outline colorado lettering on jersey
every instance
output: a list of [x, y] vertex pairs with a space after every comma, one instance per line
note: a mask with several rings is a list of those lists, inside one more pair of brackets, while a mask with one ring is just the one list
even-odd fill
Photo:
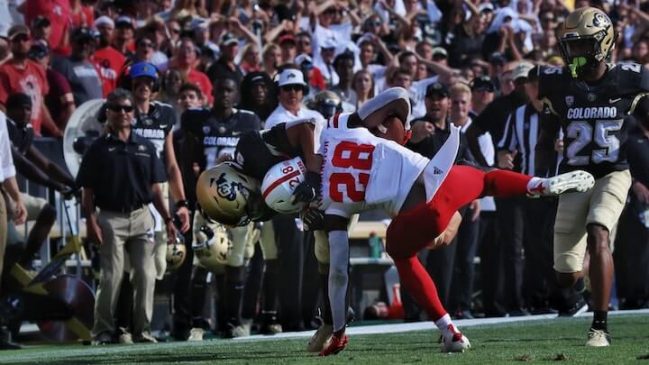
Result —
[[203, 140], [204, 146], [217, 147], [236, 147], [240, 137], [225, 137], [209, 136], [205, 136]]
[[166, 138], [165, 131], [160, 129], [138, 128], [133, 128], [134, 132], [138, 135], [144, 138], [151, 139], [158, 139], [163, 140]]
[[574, 108], [569, 108], [567, 112], [567, 119], [573, 120], [590, 119], [610, 119], [618, 117], [618, 111], [616, 107], [576, 107]]

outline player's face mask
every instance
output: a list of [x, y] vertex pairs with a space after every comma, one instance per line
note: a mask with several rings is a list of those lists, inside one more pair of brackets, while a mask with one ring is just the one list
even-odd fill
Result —
[[567, 39], [559, 40], [564, 57], [573, 77], [576, 78], [589, 73], [596, 69], [600, 62], [598, 59], [599, 48], [599, 44], [594, 37], [583, 37], [585, 38], [571, 39]]

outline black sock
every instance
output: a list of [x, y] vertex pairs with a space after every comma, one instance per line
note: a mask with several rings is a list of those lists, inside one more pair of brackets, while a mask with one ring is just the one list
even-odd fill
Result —
[[594, 329], [607, 331], [607, 311], [603, 311], [595, 310], [594, 313], [593, 321], [591, 327]]
[[332, 318], [331, 307], [329, 299], [328, 280], [328, 273], [326, 274], [321, 273], [320, 276], [321, 290], [323, 302], [322, 313], [322, 319], [325, 324], [332, 324], [333, 322]]
[[584, 279], [583, 277], [580, 277], [576, 282], [573, 287], [575, 291], [579, 294], [583, 294], [584, 293], [586, 289]]

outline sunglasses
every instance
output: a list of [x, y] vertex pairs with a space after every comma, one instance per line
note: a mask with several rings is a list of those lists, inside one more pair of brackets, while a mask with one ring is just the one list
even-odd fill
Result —
[[291, 85], [286, 85], [281, 87], [281, 91], [282, 90], [286, 92], [295, 91], [301, 91], [303, 90], [303, 86], [298, 84], [293, 84]]
[[114, 105], [109, 105], [108, 104], [107, 109], [112, 111], [115, 112], [122, 112], [128, 113], [133, 112], [134, 108], [132, 105], [126, 105], [112, 104]]

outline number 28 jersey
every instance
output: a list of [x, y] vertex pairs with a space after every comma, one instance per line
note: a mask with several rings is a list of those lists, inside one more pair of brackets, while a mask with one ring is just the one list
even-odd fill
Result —
[[322, 186], [323, 208], [327, 214], [349, 217], [353, 214], [370, 209], [381, 208], [391, 216], [397, 215], [413, 185], [428, 163], [428, 159], [394, 142], [374, 136], [366, 128], [339, 129], [328, 128], [323, 131], [321, 136], [320, 153], [323, 157]]
[[631, 126], [626, 122], [628, 115], [632, 113], [639, 99], [649, 92], [649, 72], [640, 64], [629, 63], [612, 65], [603, 78], [593, 85], [572, 78], [567, 69], [555, 67], [541, 68], [539, 78], [539, 99], [544, 100], [544, 113], [556, 116], [558, 123], [551, 118], [545, 119], [541, 127], [552, 135], [556, 135], [560, 127], [563, 131], [564, 141], [563, 159], [560, 168], [560, 172], [581, 169], [591, 172], [597, 179], [614, 171], [626, 170], [628, 166], [625, 150], [623, 146]]

